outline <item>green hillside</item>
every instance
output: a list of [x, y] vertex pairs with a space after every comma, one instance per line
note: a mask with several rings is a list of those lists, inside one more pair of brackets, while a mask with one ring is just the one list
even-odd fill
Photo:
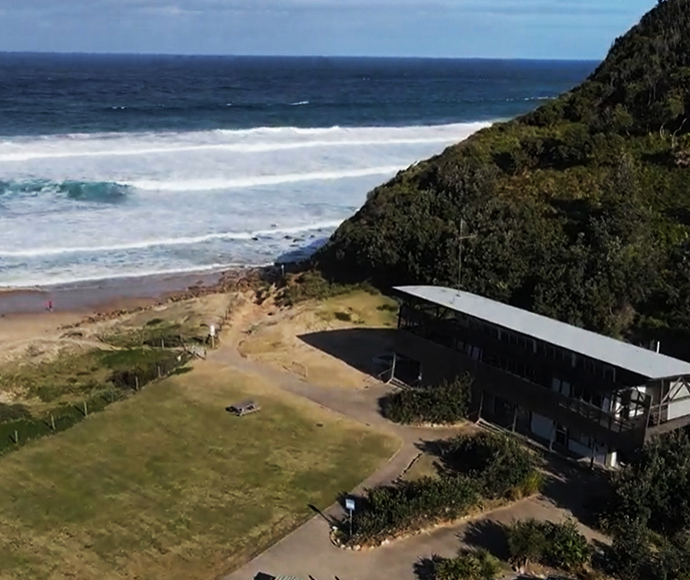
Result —
[[615, 41], [607, 58], [584, 84], [523, 117], [485, 129], [436, 157], [411, 167], [369, 194], [365, 207], [340, 227], [314, 261], [327, 276], [343, 281], [370, 280], [383, 287], [404, 283], [457, 284], [458, 272], [458, 233], [461, 218], [476, 237], [465, 242], [462, 275], [463, 288], [611, 335], [643, 334], [668, 338], [671, 328], [675, 339], [690, 323], [690, 23], [690, 0], [663, 0], [628, 33]]

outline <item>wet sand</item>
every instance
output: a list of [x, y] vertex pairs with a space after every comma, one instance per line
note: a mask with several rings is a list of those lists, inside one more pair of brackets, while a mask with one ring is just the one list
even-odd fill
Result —
[[46, 311], [48, 302], [52, 301], [54, 314], [67, 313], [84, 315], [98, 311], [106, 311], [128, 309], [146, 305], [159, 300], [192, 290], [200, 290], [216, 287], [229, 279], [237, 279], [258, 270], [245, 269], [216, 273], [190, 273], [116, 279], [22, 289], [0, 289], [0, 317], [6, 318], [11, 315], [33, 314]]

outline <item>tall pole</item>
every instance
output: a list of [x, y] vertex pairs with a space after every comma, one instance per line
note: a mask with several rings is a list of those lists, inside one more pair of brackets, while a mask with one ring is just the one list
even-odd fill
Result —
[[459, 236], [458, 240], [459, 244], [458, 253], [458, 274], [457, 287], [459, 291], [462, 287], [462, 266], [463, 248], [463, 244], [464, 240], [472, 239], [476, 237], [476, 235], [464, 235], [464, 219], [461, 219], [459, 226]]

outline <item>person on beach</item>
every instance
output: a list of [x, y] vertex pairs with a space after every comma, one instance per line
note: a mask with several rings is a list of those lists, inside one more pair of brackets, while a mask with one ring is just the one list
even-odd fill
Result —
[[52, 300], [49, 300], [47, 303], [46, 309], [50, 312], [53, 312], [53, 304]]

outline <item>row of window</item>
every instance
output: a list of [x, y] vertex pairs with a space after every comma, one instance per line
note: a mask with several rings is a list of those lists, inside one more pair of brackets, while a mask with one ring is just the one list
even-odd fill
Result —
[[611, 366], [555, 346], [475, 319], [459, 314], [457, 320], [463, 326], [479, 332], [483, 335], [544, 357], [546, 359], [555, 361], [567, 366], [571, 366], [583, 372], [608, 382], [614, 383], [616, 379], [615, 368]]

